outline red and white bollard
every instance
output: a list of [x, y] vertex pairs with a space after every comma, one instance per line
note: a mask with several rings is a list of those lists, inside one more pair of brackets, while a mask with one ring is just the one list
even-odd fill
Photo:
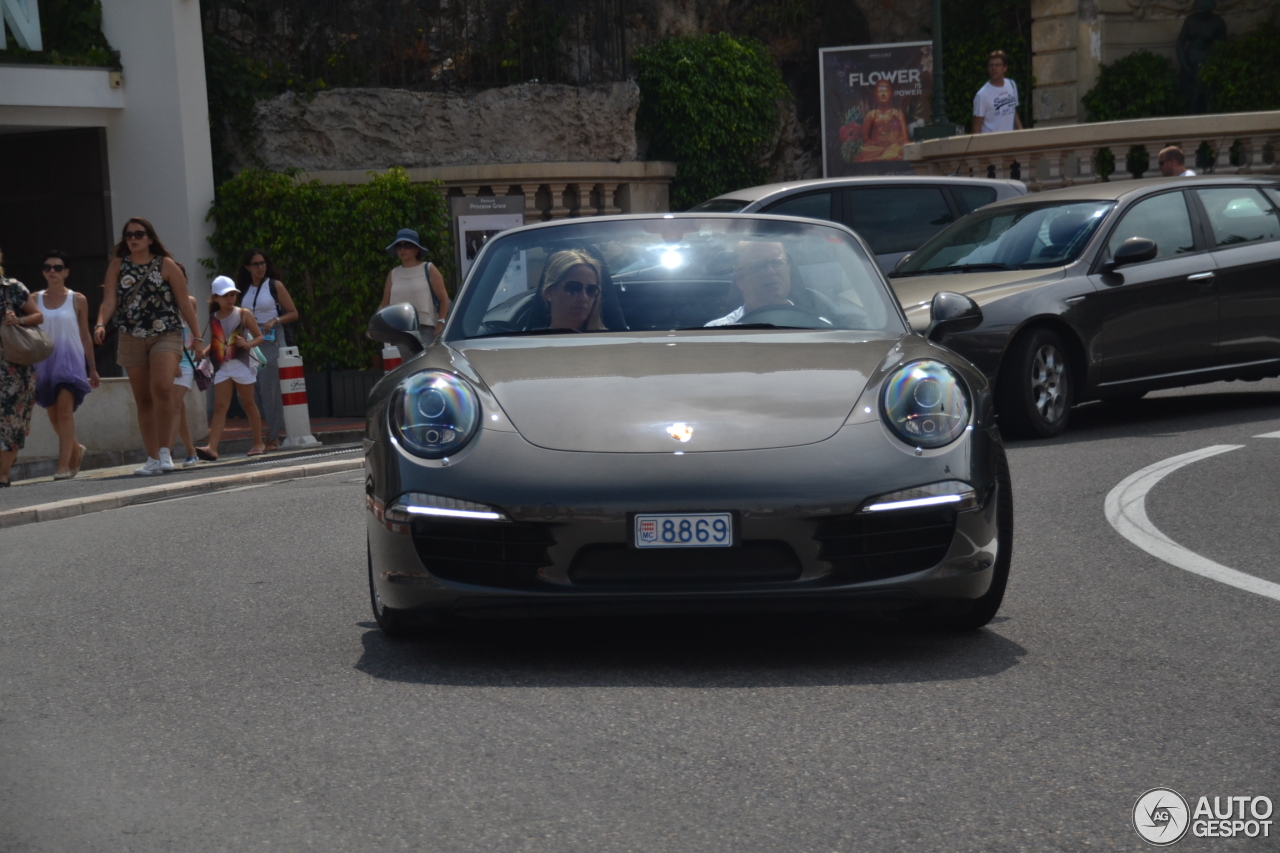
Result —
[[389, 373], [398, 367], [402, 363], [402, 359], [399, 350], [395, 345], [389, 344], [385, 344], [382, 353], [382, 359], [385, 372]]
[[282, 447], [302, 447], [315, 446], [320, 443], [311, 433], [304, 372], [304, 365], [297, 347], [281, 347], [278, 360], [286, 437]]

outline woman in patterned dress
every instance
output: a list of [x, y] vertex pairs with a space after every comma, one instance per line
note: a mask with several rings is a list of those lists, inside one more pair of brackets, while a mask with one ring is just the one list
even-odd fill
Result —
[[94, 332], [95, 343], [101, 345], [106, 337], [105, 321], [115, 315], [119, 332], [117, 362], [127, 370], [136, 406], [140, 431], [148, 461], [133, 473], [144, 477], [174, 469], [169, 449], [163, 446], [168, 436], [173, 410], [171, 395], [183, 350], [182, 319], [193, 329], [199, 329], [198, 318], [189, 299], [186, 276], [157, 237], [151, 222], [136, 216], [126, 222], [103, 281], [103, 298]]
[[[32, 366], [15, 364], [5, 358], [3, 344], [0, 342], [0, 487], [9, 487], [11, 468], [24, 444], [28, 432], [35, 399], [35, 374]], [[43, 322], [43, 317], [29, 291], [22, 283], [4, 276], [3, 267], [0, 265], [0, 313], [4, 325], [38, 326]]]

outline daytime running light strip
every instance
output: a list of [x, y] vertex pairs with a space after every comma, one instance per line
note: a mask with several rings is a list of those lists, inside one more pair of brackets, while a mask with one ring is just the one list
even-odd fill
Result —
[[873, 504], [865, 508], [865, 512], [873, 512], [947, 504], [963, 501], [966, 496], [958, 494], [926, 497], [922, 498]]
[[498, 520], [503, 517], [500, 513], [489, 511], [479, 511], [416, 506], [401, 506], [403, 510], [412, 515], [423, 515], [488, 520]]

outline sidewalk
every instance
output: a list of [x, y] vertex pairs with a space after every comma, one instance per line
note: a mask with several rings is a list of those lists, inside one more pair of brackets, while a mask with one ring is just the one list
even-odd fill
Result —
[[[311, 422], [312, 435], [323, 445], [341, 445], [358, 443], [363, 436], [365, 425], [364, 418], [313, 418]], [[141, 447], [130, 451], [87, 452], [81, 466], [82, 473], [126, 466], [139, 466], [146, 460], [145, 451]], [[228, 419], [219, 448], [220, 457], [243, 455], [251, 446], [247, 419]], [[34, 459], [15, 464], [10, 475], [14, 484], [51, 480], [57, 464], [57, 459]], [[180, 440], [175, 460], [180, 466], [183, 456]], [[202, 446], [208, 435], [196, 439]]]

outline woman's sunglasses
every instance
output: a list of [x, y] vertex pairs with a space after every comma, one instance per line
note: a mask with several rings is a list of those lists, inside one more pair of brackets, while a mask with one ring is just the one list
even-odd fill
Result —
[[61, 273], [68, 268], [62, 264], [44, 264], [41, 269], [45, 272], [50, 272]]
[[125, 239], [130, 240], [140, 240], [146, 238], [148, 235], [145, 230], [134, 230], [132, 231], [125, 231], [124, 234]]
[[577, 296], [581, 294], [585, 291], [587, 297], [593, 299], [598, 297], [600, 293], [600, 285], [592, 283], [588, 284], [574, 280], [568, 280], [557, 283], [562, 289], [565, 294], [569, 296]]

